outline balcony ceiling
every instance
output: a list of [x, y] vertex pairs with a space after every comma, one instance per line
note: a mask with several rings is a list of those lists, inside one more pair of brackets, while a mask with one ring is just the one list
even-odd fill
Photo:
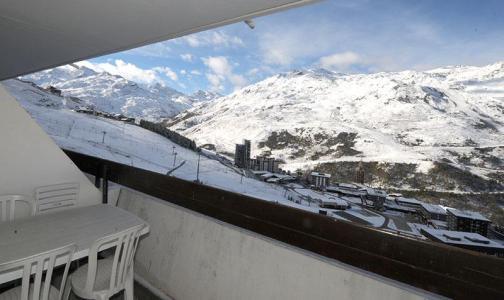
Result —
[[313, 0], [42, 0], [0, 0], [0, 80], [9, 78], [64, 64], [128, 49], [181, 36], [289, 8], [313, 2]]

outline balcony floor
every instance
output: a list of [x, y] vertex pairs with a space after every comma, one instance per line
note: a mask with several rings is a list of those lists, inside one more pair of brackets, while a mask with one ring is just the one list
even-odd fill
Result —
[[[162, 299], [158, 297], [141, 285], [136, 282], [135, 281], [134, 292], [135, 296], [135, 300], [162, 300]], [[121, 292], [117, 294], [110, 298], [110, 300], [122, 300], [124, 299], [123, 292]], [[70, 300], [80, 300], [82, 299], [78, 297], [72, 294], [71, 293]]]

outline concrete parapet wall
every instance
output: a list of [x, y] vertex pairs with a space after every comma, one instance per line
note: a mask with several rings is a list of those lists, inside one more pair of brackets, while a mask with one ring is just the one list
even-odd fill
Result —
[[151, 232], [140, 244], [136, 257], [135, 272], [155, 287], [175, 299], [304, 299], [430, 299], [436, 296], [394, 281], [271, 239], [208, 217], [167, 202], [127, 189], [121, 189], [117, 205], [141, 217], [151, 225]]

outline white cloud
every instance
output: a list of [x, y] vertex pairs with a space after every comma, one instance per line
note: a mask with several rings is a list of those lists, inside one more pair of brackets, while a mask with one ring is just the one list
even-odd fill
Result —
[[191, 70], [190, 74], [191, 73], [193, 75], [199, 76], [203, 74], [199, 71], [197, 70]]
[[115, 75], [119, 75], [129, 80], [142, 84], [150, 85], [156, 83], [164, 84], [163, 80], [158, 74], [157, 70], [151, 69], [142, 69], [131, 63], [124, 62], [123, 60], [117, 59], [112, 62], [93, 64], [95, 69], [101, 70], [109, 73]]
[[199, 39], [196, 35], [188, 35], [181, 38], [190, 46], [193, 47], [199, 47], [201, 43]]
[[183, 69], [179, 71], [181, 73], [179, 74], [186, 75], [187, 73], [188, 72], [184, 69]]
[[229, 35], [222, 31], [207, 31], [209, 32], [204, 32], [182, 37], [181, 40], [186, 42], [190, 47], [203, 47], [207, 46], [220, 47], [242, 47], [245, 45], [243, 41], [240, 37]]
[[222, 82], [224, 79], [217, 75], [212, 73], [207, 73], [206, 76], [207, 80], [210, 82], [212, 91], [220, 91], [224, 90], [224, 86], [223, 86]]
[[347, 52], [337, 53], [327, 56], [321, 57], [319, 60], [319, 64], [321, 67], [333, 70], [345, 70], [350, 66], [361, 62], [362, 61], [358, 54], [354, 52], [348, 51]]
[[215, 57], [209, 56], [211, 57], [205, 58], [203, 60], [204, 64], [208, 66], [211, 71], [218, 75], [220, 75], [224, 76], [224, 75], [232, 73], [232, 68], [228, 61], [226, 57], [222, 56], [213, 56]]
[[84, 66], [94, 70], [97, 72], [106, 72], [115, 75], [121, 76], [128, 80], [141, 84], [149, 86], [157, 83], [158, 84], [165, 85], [165, 79], [160, 75], [164, 75], [174, 81], [179, 80], [176, 72], [167, 67], [158, 66], [150, 69], [144, 69], [139, 67], [134, 64], [126, 62], [120, 59], [116, 59], [116, 60], [104, 63], [93, 63], [89, 61], [83, 61], [76, 63], [80, 66]]
[[167, 77], [174, 81], [177, 81], [178, 79], [178, 77], [176, 73], [168, 67], [155, 67], [151, 70], [153, 70], [159, 73], [163, 74]]
[[151, 57], [158, 57], [163, 58], [168, 57], [172, 55], [171, 48], [168, 44], [168, 42], [160, 42], [153, 44], [144, 46], [127, 51], [127, 53], [137, 55]]
[[233, 67], [226, 57], [222, 56], [211, 56], [206, 58], [202, 58], [204, 64], [208, 67], [209, 71], [205, 74], [212, 87], [212, 90], [217, 91], [222, 91], [224, 88], [224, 84], [227, 80], [233, 85], [234, 89], [238, 89], [246, 85], [248, 81], [241, 75], [233, 73]]
[[185, 53], [180, 55], [181, 59], [187, 62], [192, 62], [194, 57], [192, 54], [189, 53]]
[[332, 38], [336, 36], [342, 36], [334, 28], [320, 21], [315, 30], [313, 24], [299, 24], [299, 26], [287, 26], [273, 25], [269, 31], [259, 36], [259, 49], [263, 59], [266, 64], [280, 66], [288, 66], [302, 59], [320, 57], [335, 47]]
[[250, 69], [247, 73], [248, 75], [253, 76], [257, 75], [260, 71], [259, 68], [254, 68]]

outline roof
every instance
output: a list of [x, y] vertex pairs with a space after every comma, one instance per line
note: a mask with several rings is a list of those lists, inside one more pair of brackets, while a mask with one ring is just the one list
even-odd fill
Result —
[[446, 207], [440, 206], [442, 205], [437, 205], [426, 203], [421, 202], [420, 204], [427, 212], [432, 213], [438, 214], [442, 214], [446, 215]]
[[252, 173], [256, 175], [261, 175], [269, 173], [268, 171], [259, 171], [253, 170]]
[[355, 189], [342, 187], [336, 186], [330, 186], [326, 188], [327, 191], [332, 192], [357, 196], [359, 196], [359, 197], [365, 193], [365, 192], [359, 189]]
[[264, 179], [265, 178], [269, 178], [274, 177], [274, 174], [272, 173], [265, 173], [259, 176], [262, 176], [260, 177]]
[[[282, 180], [294, 180], [295, 178], [289, 175], [276, 173], [275, 173], [266, 172], [261, 174], [260, 177], [264, 179], [267, 178], [276, 178]], [[259, 175], [258, 173], [255, 174]]]
[[357, 185], [349, 183], [338, 183], [337, 186], [342, 188], [346, 188], [355, 189], [360, 188]]
[[397, 204], [389, 203], [385, 202], [384, 205], [387, 209], [395, 210], [399, 211], [412, 212], [412, 213], [416, 212], [416, 209], [411, 207], [399, 205]]
[[321, 199], [321, 202], [324, 204], [335, 204], [341, 206], [348, 206], [348, 202], [340, 198], [336, 197], [328, 197], [330, 198], [325, 198]]
[[31, 1], [0, 1], [0, 67], [0, 80], [6, 79], [52, 67], [162, 41], [213, 28], [313, 2], [312, 0], [211, 0], [207, 1], [193, 0], [174, 0], [168, 1], [150, 0], [134, 1], [112, 0], [93, 0], [79, 1], [57, 0]]
[[414, 198], [397, 197], [396, 200], [398, 202], [413, 204], [420, 205], [424, 202], [422, 202]]
[[329, 178], [331, 177], [331, 175], [326, 173], [312, 172], [311, 175], [312, 176], [322, 177]]
[[481, 214], [477, 212], [471, 211], [464, 211], [452, 208], [448, 208], [447, 211], [458, 217], [471, 219], [476, 220], [489, 221], [487, 222], [491, 221], [485, 217]]
[[430, 220], [430, 221], [436, 228], [441, 229], [447, 229], [448, 227], [448, 226], [447, 222], [438, 220], [433, 219], [435, 220]]
[[464, 232], [456, 231], [442, 230], [422, 227], [421, 233], [434, 240], [448, 244], [456, 245], [475, 246], [479, 247], [496, 248], [504, 250], [504, 245], [500, 244], [485, 237], [479, 234], [475, 233]]
[[370, 188], [366, 188], [365, 190], [368, 195], [384, 197], [388, 196], [386, 195], [388, 194], [384, 191], [376, 189]]
[[279, 178], [274, 177], [272, 178], [268, 178], [266, 181], [266, 182], [275, 183], [279, 182], [281, 179]]

